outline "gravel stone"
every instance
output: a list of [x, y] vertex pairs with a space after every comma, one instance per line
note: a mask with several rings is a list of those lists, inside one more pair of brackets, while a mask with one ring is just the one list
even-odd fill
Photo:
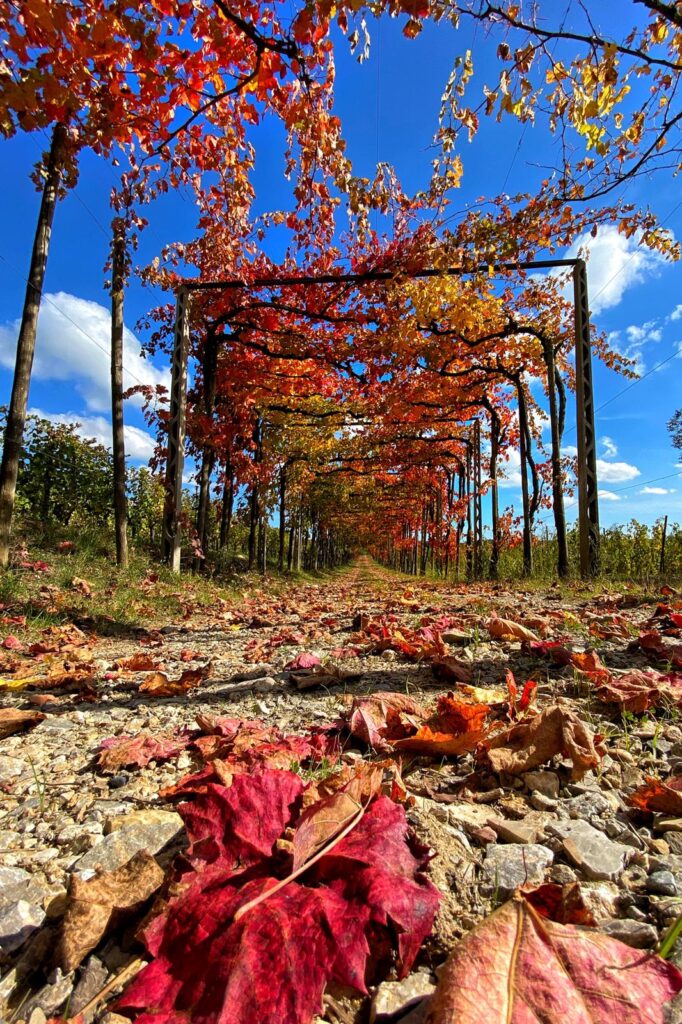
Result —
[[653, 894], [668, 896], [674, 896], [678, 895], [678, 886], [674, 876], [669, 870], [659, 870], [653, 872], [649, 877], [647, 881], [647, 890]]
[[18, 900], [14, 902], [2, 899], [0, 903], [0, 954], [7, 955], [20, 948], [33, 933], [38, 929], [45, 919], [45, 913], [43, 909], [25, 900]]
[[658, 941], [658, 931], [650, 924], [630, 919], [615, 919], [601, 923], [600, 928], [606, 934], [636, 949], [646, 949], [654, 947]]
[[545, 872], [552, 863], [555, 856], [550, 850], [539, 844], [530, 844], [524, 845], [511, 844], [487, 846], [483, 868], [482, 886], [490, 892], [496, 892], [503, 898], [511, 895], [518, 886], [525, 884], [540, 884], [544, 879]]
[[561, 840], [565, 854], [588, 878], [595, 880], [606, 879], [617, 879], [632, 858], [634, 851], [626, 845], [609, 840], [606, 836], [584, 820], [578, 820], [565, 823], [548, 822], [547, 831]]

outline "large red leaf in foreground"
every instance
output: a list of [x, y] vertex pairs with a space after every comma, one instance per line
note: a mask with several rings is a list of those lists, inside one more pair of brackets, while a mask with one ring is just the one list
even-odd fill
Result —
[[278, 849], [278, 839], [300, 814], [301, 780], [291, 772], [266, 770], [251, 776], [236, 776], [229, 787], [210, 784], [194, 801], [180, 806], [191, 842], [188, 858], [191, 869], [180, 876], [180, 893], [148, 927], [143, 938], [154, 959], [133, 982], [119, 1006], [143, 1010], [136, 1024], [253, 1024], [307, 1024], [321, 1007], [324, 989], [331, 980], [365, 993], [365, 972], [370, 953], [369, 937], [381, 929], [399, 945], [401, 974], [407, 973], [424, 938], [430, 932], [440, 896], [422, 873], [429, 856], [412, 838], [403, 808], [384, 796], [372, 801], [356, 827], [301, 876], [251, 908], [235, 921], [235, 913], [288, 875], [292, 859]]
[[439, 982], [424, 1024], [567, 1024], [664, 1024], [663, 1005], [682, 989], [682, 974], [676, 967], [653, 955], [643, 953], [598, 932], [542, 919], [524, 899], [518, 898], [507, 903], [460, 942], [440, 974]]

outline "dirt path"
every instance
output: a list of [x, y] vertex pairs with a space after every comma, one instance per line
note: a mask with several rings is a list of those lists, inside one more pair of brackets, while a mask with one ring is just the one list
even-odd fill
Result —
[[[575, 711], [594, 732], [604, 734], [607, 753], [598, 770], [572, 782], [565, 759], [546, 764], [532, 776], [485, 776], [472, 794], [464, 786], [475, 766], [472, 755], [439, 760], [412, 758], [404, 767], [410, 796], [408, 818], [422, 840], [437, 852], [431, 875], [444, 897], [434, 934], [423, 949], [420, 968], [429, 972], [490, 909], [522, 882], [579, 882], [596, 920], [614, 935], [637, 947], [650, 948], [682, 908], [682, 821], [636, 814], [624, 799], [649, 774], [677, 774], [682, 764], [682, 736], [677, 708], [669, 704], [649, 718], [627, 715], [599, 701], [572, 665], [555, 665], [543, 652], [525, 652], [518, 641], [492, 639], [485, 625], [492, 614], [524, 624], [546, 639], [558, 639], [577, 653], [594, 647], [610, 670], [648, 667], [651, 653], [629, 649], [633, 639], [650, 628], [656, 597], [596, 595], [577, 588], [571, 593], [407, 581], [362, 558], [354, 566], [319, 583], [291, 586], [282, 597], [257, 588], [239, 605], [214, 608], [208, 614], [132, 637], [91, 639], [84, 645], [95, 679], [95, 694], [55, 691], [55, 701], [38, 708], [46, 716], [33, 730], [0, 739], [0, 945], [2, 949], [0, 1000], [25, 1001], [6, 1018], [38, 1024], [70, 1001], [69, 1014], [77, 1012], [122, 968], [136, 948], [128, 931], [112, 935], [74, 975], [32, 973], [63, 911], [71, 874], [116, 869], [140, 849], [148, 849], [165, 866], [184, 840], [176, 812], [158, 793], [204, 763], [195, 751], [181, 748], [171, 757], [104, 770], [96, 763], [103, 741], [127, 735], [164, 742], [208, 718], [258, 719], [287, 733], [333, 722], [354, 696], [386, 691], [407, 695], [429, 707], [448, 686], [435, 678], [430, 663], [405, 657], [396, 638], [430, 630], [442, 633], [477, 687], [500, 687], [509, 668], [521, 685], [528, 677], [538, 681], [537, 707], [558, 703]], [[164, 698], [139, 691], [149, 672], [115, 667], [118, 660], [145, 654], [171, 681], [196, 668], [207, 676], [188, 693]], [[299, 692], [284, 667], [303, 651], [341, 672], [344, 678]], [[35, 688], [2, 694], [3, 707], [35, 711]], [[368, 1001], [349, 1002], [346, 1012], [364, 1017]], [[665, 643], [674, 643], [675, 627], [669, 628]], [[361, 751], [348, 750], [345, 759], [361, 757]], [[88, 1011], [88, 1022], [105, 1010]]]

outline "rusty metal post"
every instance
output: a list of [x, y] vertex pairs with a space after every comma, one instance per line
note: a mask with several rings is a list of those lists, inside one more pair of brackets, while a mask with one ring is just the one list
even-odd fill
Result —
[[181, 536], [179, 520], [181, 511], [186, 411], [186, 397], [189, 327], [189, 290], [183, 286], [177, 291], [173, 350], [167, 457], [165, 485], [166, 489], [164, 515], [163, 546], [164, 559], [174, 572], [180, 572]]
[[590, 320], [586, 266], [584, 260], [578, 259], [573, 271], [575, 318], [576, 404], [578, 463], [580, 560], [581, 576], [586, 577], [596, 576], [599, 570], [599, 550], [600, 542], [595, 430], [591, 351]]

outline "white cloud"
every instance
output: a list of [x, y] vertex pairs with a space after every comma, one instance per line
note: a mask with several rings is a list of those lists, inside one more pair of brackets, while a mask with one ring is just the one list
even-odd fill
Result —
[[678, 304], [672, 312], [669, 317], [670, 321], [677, 321], [682, 319], [682, 304]]
[[618, 453], [618, 449], [616, 444], [609, 436], [604, 436], [599, 440], [604, 450], [604, 454], [605, 458], [614, 458]]
[[590, 303], [591, 310], [595, 315], [620, 303], [626, 291], [655, 273], [664, 261], [662, 256], [638, 244], [637, 237], [627, 238], [612, 224], [600, 228], [594, 239], [588, 231], [580, 236], [566, 254], [570, 258], [586, 254]]
[[608, 462], [599, 457], [596, 461], [598, 479], [606, 483], [614, 483], [632, 480], [642, 474], [637, 467], [625, 462]]
[[[508, 488], [512, 487], [517, 488], [521, 488], [520, 454], [518, 450], [511, 447], [501, 459], [498, 469], [499, 473], [498, 482], [498, 487]], [[500, 475], [504, 472], [504, 476]]]
[[607, 490], [598, 490], [598, 496], [600, 500], [613, 501], [619, 501], [621, 500], [620, 496], [611, 491]]
[[656, 487], [644, 486], [638, 493], [641, 495], [664, 495], [671, 494], [675, 493], [675, 489], [668, 489], [660, 487]]
[[[59, 413], [47, 413], [39, 409], [31, 409], [28, 414], [37, 416], [56, 424], [78, 424], [77, 433], [85, 439], [93, 439], [108, 448], [112, 446], [112, 431], [111, 424], [104, 416], [83, 416], [73, 412]], [[151, 435], [138, 427], [127, 425], [123, 428], [127, 455], [133, 462], [148, 462], [155, 449], [155, 442]]]
[[[39, 315], [34, 374], [39, 379], [58, 381], [71, 381], [82, 396], [88, 410], [99, 413], [110, 409], [110, 343], [111, 319], [109, 310], [98, 303], [63, 292], [44, 296]], [[142, 357], [140, 344], [132, 331], [124, 328], [124, 389], [139, 383], [170, 385], [170, 373], [159, 369]], [[19, 324], [18, 320], [0, 325], [0, 365], [13, 370]], [[132, 400], [141, 405], [141, 398]]]

